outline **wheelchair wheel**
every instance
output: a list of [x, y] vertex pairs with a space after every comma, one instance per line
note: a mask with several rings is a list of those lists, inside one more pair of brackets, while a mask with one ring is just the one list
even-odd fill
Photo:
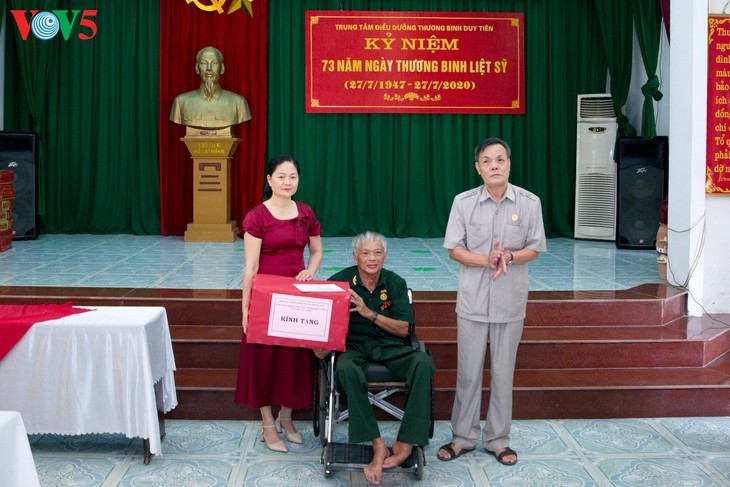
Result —
[[319, 386], [318, 409], [318, 434], [320, 441], [323, 446], [327, 444], [330, 440], [327, 436], [329, 429], [328, 421], [333, 420], [328, 417], [330, 394], [330, 386], [326, 377], [325, 369], [321, 368], [319, 370]]
[[425, 462], [425, 457], [423, 449], [419, 446], [417, 446], [417, 453], [418, 463], [417, 467], [416, 476], [417, 480], [422, 481], [423, 477]]
[[[435, 394], [434, 379], [432, 374], [430, 381], [430, 421], [429, 432], [428, 436], [431, 440], [433, 437], [435, 425]], [[429, 348], [427, 351], [428, 356], [432, 358], [431, 351]]]
[[321, 385], [319, 381], [320, 377], [320, 366], [318, 362], [315, 365], [315, 371], [313, 383], [312, 406], [312, 418], [313, 432], [314, 436], [319, 436], [321, 426], [319, 413], [321, 406], [319, 399], [319, 392]]

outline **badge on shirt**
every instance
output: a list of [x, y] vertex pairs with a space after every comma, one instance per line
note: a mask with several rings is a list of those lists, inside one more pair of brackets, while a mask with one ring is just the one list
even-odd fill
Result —
[[513, 214], [511, 217], [512, 221], [515, 222], [518, 220], [518, 216], [517, 214]]

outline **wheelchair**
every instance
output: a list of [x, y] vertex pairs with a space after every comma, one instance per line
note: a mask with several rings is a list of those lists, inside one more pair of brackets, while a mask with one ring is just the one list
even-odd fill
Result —
[[[319, 438], [323, 448], [321, 458], [325, 477], [329, 478], [334, 471], [362, 471], [363, 466], [371, 461], [373, 454], [371, 445], [332, 442], [332, 436], [334, 424], [349, 420], [349, 410], [340, 411], [340, 395], [335, 386], [335, 370], [336, 352], [332, 352], [324, 359], [316, 361], [313, 400], [313, 432]], [[406, 384], [384, 365], [370, 362], [365, 373], [368, 384], [368, 398], [371, 404], [397, 419], [403, 420], [404, 411], [386, 399], [396, 394], [403, 393], [407, 390]], [[411, 456], [400, 467], [384, 470], [383, 473], [415, 473], [417, 480], [422, 480], [425, 461], [423, 448], [415, 445]], [[413, 348], [431, 355], [424, 343], [419, 341], [415, 333], [415, 326], [410, 324], [409, 335], [403, 340]], [[429, 433], [429, 438], [433, 438], [434, 424], [434, 387], [432, 378], [429, 392], [431, 407]], [[412, 292], [408, 290], [409, 300], [412, 304]]]

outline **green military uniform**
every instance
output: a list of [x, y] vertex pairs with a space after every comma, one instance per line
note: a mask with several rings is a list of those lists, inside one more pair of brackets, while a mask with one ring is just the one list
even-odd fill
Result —
[[[337, 388], [347, 399], [349, 414], [349, 441], [355, 443], [370, 441], [381, 436], [373, 410], [367, 397], [367, 384], [365, 373], [368, 362], [377, 362], [384, 365], [407, 384], [408, 389], [404, 411], [404, 416], [397, 438], [401, 442], [423, 446], [427, 445], [430, 422], [430, 384], [435, 368], [431, 359], [426, 353], [414, 349], [403, 339], [387, 332], [354, 311], [350, 316], [345, 352], [338, 355], [335, 368], [335, 377]], [[329, 278], [334, 281], [346, 281], [364, 301], [368, 308], [383, 316], [412, 323], [414, 319], [405, 280], [393, 272], [382, 269], [378, 283], [372, 293], [363, 285], [356, 265], [340, 271]]]

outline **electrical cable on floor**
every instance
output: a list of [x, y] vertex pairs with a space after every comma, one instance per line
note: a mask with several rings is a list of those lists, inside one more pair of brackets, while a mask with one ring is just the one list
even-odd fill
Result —
[[[715, 317], [710, 313], [706, 309], [694, 296], [689, 288], [689, 282], [696, 269], [701, 254], [704, 248], [706, 232], [705, 217], [705, 212], [699, 220], [686, 230], [676, 230], [669, 228], [667, 229], [675, 234], [687, 233], [702, 223], [702, 229], [696, 252], [689, 269], [686, 279], [683, 284], [676, 285], [687, 292], [690, 297], [702, 310], [707, 317], [714, 321], [730, 327], [730, 323], [725, 322]], [[678, 282], [671, 268], [669, 254], [667, 254], [667, 270], [673, 282]], [[708, 328], [707, 330], [722, 329], [720, 328]], [[728, 4], [730, 4], [730, 0], [728, 0]], [[695, 338], [693, 336], [688, 338]]]
[[[704, 246], [705, 228], [705, 218], [706, 214], [704, 211], [700, 218], [688, 228], [684, 230], [676, 230], [668, 226], [668, 232], [679, 234], [690, 232], [699, 225], [702, 224], [702, 230], [696, 253], [692, 260], [692, 262], [688, 271], [687, 276], [683, 284], [678, 284], [678, 286], [684, 289], [688, 288], [690, 279], [694, 273]], [[671, 272], [672, 279], [674, 282], [678, 282], [674, 274], [669, 267], [669, 263], [667, 263], [668, 271]], [[729, 4], [730, 0], [728, 0]]]

